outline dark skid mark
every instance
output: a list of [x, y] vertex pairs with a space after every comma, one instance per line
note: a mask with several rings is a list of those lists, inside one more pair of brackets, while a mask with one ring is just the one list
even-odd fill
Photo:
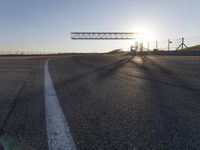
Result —
[[[16, 98], [15, 98], [13, 103], [10, 109], [10, 110], [4, 120], [0, 128], [0, 135], [1, 137], [4, 131], [4, 127], [6, 126], [7, 122], [9, 119], [15, 108], [15, 106], [16, 106], [19, 99], [19, 97], [21, 93], [26, 85], [26, 82], [25, 82], [29, 76], [29, 74], [26, 79], [20, 88], [20, 90], [19, 90], [17, 95]], [[30, 74], [32, 73], [31, 71]]]

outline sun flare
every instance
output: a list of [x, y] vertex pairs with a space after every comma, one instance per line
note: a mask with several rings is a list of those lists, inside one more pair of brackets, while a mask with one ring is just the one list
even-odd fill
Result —
[[137, 37], [137, 41], [144, 41], [142, 42], [153, 41], [154, 39], [154, 35], [152, 31], [153, 30], [148, 29], [150, 28], [144, 27], [139, 27], [134, 30], [139, 33]]

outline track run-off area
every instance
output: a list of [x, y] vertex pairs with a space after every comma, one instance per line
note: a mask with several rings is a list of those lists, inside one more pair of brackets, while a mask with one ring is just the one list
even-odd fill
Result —
[[39, 149], [43, 150], [48, 149], [54, 150], [61, 149], [123, 149], [127, 150], [154, 149], [200, 149], [200, 57], [140, 56], [135, 57], [115, 55], [99, 54], [81, 54], [79, 55], [41, 56], [13, 57], [0, 57], [0, 149], [19, 149], [34, 150]]

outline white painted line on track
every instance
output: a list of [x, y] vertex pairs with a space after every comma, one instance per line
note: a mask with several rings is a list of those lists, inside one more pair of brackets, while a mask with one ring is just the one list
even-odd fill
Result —
[[48, 68], [48, 59], [45, 63], [44, 70], [44, 86], [45, 106], [46, 118], [47, 130], [48, 146], [49, 150], [75, 150], [76, 148], [75, 144], [72, 137], [67, 123], [61, 107], [57, 96], [55, 90]]

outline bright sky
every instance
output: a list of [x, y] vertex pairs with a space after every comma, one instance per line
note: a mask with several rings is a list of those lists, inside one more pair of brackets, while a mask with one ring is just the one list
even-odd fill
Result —
[[70, 31], [106, 31], [110, 32], [114, 31], [118, 32], [137, 31], [147, 32], [148, 36], [148, 40], [157, 40], [187, 36], [196, 36], [200, 35], [200, 14], [199, 12], [200, 0], [0, 0], [0, 50], [5, 49], [9, 50], [40, 51], [65, 52], [99, 52], [108, 51], [117, 48], [122, 48], [127, 49], [133, 41], [74, 41], [70, 40]]

